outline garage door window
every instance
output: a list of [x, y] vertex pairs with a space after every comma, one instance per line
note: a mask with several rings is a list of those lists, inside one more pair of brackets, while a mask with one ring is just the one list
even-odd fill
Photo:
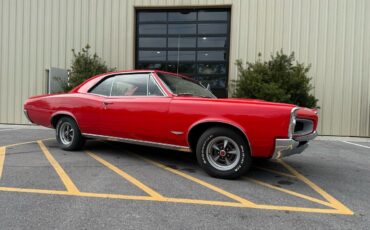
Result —
[[230, 13], [229, 9], [200, 9], [196, 10], [138, 10], [136, 15], [137, 19], [136, 34], [136, 69], [156, 69], [183, 74], [189, 76], [205, 85], [210, 84], [212, 90], [218, 97], [225, 97], [227, 92], [229, 53], [229, 43]]

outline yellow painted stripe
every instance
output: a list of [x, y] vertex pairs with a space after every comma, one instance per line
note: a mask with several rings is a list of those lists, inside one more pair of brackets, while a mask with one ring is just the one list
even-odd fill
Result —
[[0, 146], [1, 147], [13, 147], [17, 146], [22, 145], [33, 143], [35, 143], [39, 141], [54, 140], [56, 139], [54, 138], [45, 138], [47, 139], [36, 140], [24, 142], [16, 143], [3, 146]]
[[303, 194], [299, 193], [286, 189], [275, 186], [268, 183], [262, 182], [262, 181], [251, 178], [245, 178], [248, 180], [265, 187], [289, 194], [290, 195], [298, 197], [309, 201], [324, 205], [330, 207], [332, 207], [331, 203], [314, 198]]
[[93, 153], [89, 151], [86, 151], [86, 153], [99, 162], [119, 175], [139, 188], [148, 194], [152, 197], [159, 199], [164, 199], [164, 197], [160, 194], [154, 190], [149, 187], [130, 175], [100, 157]]
[[188, 199], [178, 198], [171, 198], [157, 199], [153, 197], [149, 196], [138, 196], [130, 195], [112, 194], [90, 193], [87, 192], [71, 193], [67, 191], [52, 190], [34, 189], [17, 188], [9, 187], [0, 187], [0, 191], [12, 192], [27, 193], [43, 194], [54, 195], [60, 195], [82, 197], [98, 198], [117, 199], [125, 200], [148, 201], [179, 203], [187, 204], [204, 205], [224, 206], [228, 207], [251, 208], [271, 210], [284, 211], [304, 212], [311, 213], [334, 214], [343, 214], [348, 215], [348, 213], [345, 213], [340, 210], [332, 209], [309, 208], [303, 207], [286, 206], [264, 205], [255, 205], [252, 207], [248, 207], [241, 203], [231, 202], [218, 201], [206, 200]]
[[5, 158], [6, 151], [6, 147], [0, 147], [0, 180], [2, 176], [3, 169]]
[[194, 177], [175, 169], [166, 166], [158, 162], [153, 161], [151, 160], [135, 154], [138, 157], [158, 167], [171, 172], [179, 176], [183, 177], [187, 179], [210, 189], [225, 196], [237, 201], [241, 203], [247, 207], [252, 207], [256, 204], [255, 203], [231, 193], [224, 190], [211, 184]]
[[331, 206], [335, 208], [338, 210], [339, 210], [343, 213], [347, 214], [352, 215], [354, 214], [352, 210], [351, 210], [332, 196], [315, 184], [307, 178], [301, 174], [289, 165], [283, 161], [282, 160], [278, 160], [279, 163], [285, 167], [288, 171], [294, 175], [300, 180], [312, 188], [312, 189], [318, 193], [329, 202], [333, 205]]
[[29, 193], [43, 194], [58, 195], [68, 195], [73, 193], [67, 192], [69, 191], [53, 190], [35, 189], [24, 188], [8, 187], [0, 187], [0, 191], [12, 192]]
[[85, 197], [106, 198], [116, 199], [133, 200], [154, 200], [156, 199], [148, 196], [123, 195], [119, 194], [110, 194], [96, 193], [82, 192], [72, 193], [67, 191], [55, 190], [35, 189], [22, 188], [6, 187], [0, 187], [0, 191], [12, 192], [27, 193], [43, 194], [54, 195], [61, 195], [72, 196]]
[[256, 166], [253, 168], [255, 168], [265, 171], [273, 173], [279, 175], [291, 178], [296, 178], [295, 176], [287, 173], [278, 171], [276, 170], [263, 167]]
[[41, 140], [37, 141], [37, 142], [45, 156], [51, 164], [61, 179], [65, 186], [68, 192], [73, 193], [78, 193], [79, 191], [78, 189], [70, 178], [60, 165], [51, 154], [44, 144]]
[[291, 211], [298, 212], [314, 213], [331, 214], [333, 214], [352, 215], [351, 213], [345, 212], [341, 210], [335, 209], [328, 209], [312, 208], [300, 207], [288, 206], [284, 206], [266, 205], [258, 205], [253, 208], [268, 210]]

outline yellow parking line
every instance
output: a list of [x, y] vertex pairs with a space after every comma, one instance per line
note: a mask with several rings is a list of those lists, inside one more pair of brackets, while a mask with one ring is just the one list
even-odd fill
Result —
[[54, 195], [63, 195], [72, 196], [85, 197], [106, 198], [116, 199], [133, 200], [156, 200], [155, 198], [148, 196], [123, 195], [119, 194], [110, 194], [96, 193], [82, 192], [72, 193], [68, 191], [57, 190], [37, 189], [20, 188], [8, 187], [0, 187], [0, 191], [12, 192], [27, 193], [43, 194]]
[[37, 141], [37, 142], [45, 156], [51, 164], [61, 179], [65, 186], [68, 192], [73, 193], [79, 193], [79, 191], [78, 189], [70, 178], [60, 165], [51, 154], [48, 150], [44, 144], [41, 140]]
[[289, 211], [300, 212], [314, 213], [331, 214], [353, 215], [353, 213], [344, 212], [344, 211], [336, 209], [329, 209], [313, 208], [299, 207], [289, 206], [285, 206], [265, 205], [258, 205], [253, 208], [268, 210]]
[[86, 151], [86, 153], [99, 162], [119, 175], [133, 184], [151, 196], [157, 199], [163, 200], [164, 198], [163, 196], [154, 190], [149, 187], [130, 175], [105, 160], [101, 158], [95, 154], [89, 151]]
[[35, 143], [39, 141], [41, 141], [52, 140], [56, 138], [47, 138], [45, 139], [31, 141], [23, 142], [12, 144], [6, 145], [4, 146], [0, 146], [1, 147], [13, 147], [26, 144]]
[[0, 147], [0, 180], [2, 176], [3, 169], [5, 158], [6, 151], [6, 147]]
[[[68, 195], [73, 193], [67, 192], [69, 191], [53, 190], [35, 189], [24, 188], [8, 187], [0, 187], [0, 191], [12, 192], [29, 193], [43, 194], [58, 195]], [[77, 194], [76, 192], [75, 194]]]
[[80, 192], [60, 165], [48, 150], [42, 141], [55, 138], [49, 138], [47, 139], [18, 143], [4, 146], [0, 146], [0, 179], [1, 179], [6, 153], [6, 148], [26, 144], [37, 142], [45, 156], [54, 168], [67, 189], [67, 191], [19, 188], [5, 187], [0, 187], [0, 191], [57, 195], [77, 196], [82, 197], [105, 198], [129, 200], [148, 201], [166, 202], [190, 204], [209, 205], [246, 208], [254, 208], [258, 209], [302, 212], [315, 213], [353, 215], [352, 211], [340, 202], [282, 160], [276, 161], [288, 170], [291, 174], [286, 173], [270, 169], [259, 168], [266, 171], [268, 170], [273, 173], [296, 178], [303, 182], [327, 200], [324, 201], [289, 190], [274, 186], [264, 182], [250, 178], [249, 180], [261, 185], [295, 196], [333, 208], [327, 209], [302, 207], [256, 204], [199, 179], [198, 179], [180, 171], [166, 166], [158, 162], [136, 155], [138, 157], [161, 168], [183, 177], [239, 202], [232, 202], [208, 200], [202, 200], [182, 198], [178, 198], [164, 197], [155, 191], [143, 184], [139, 181], [108, 162], [99, 157], [93, 153], [88, 152], [89, 155], [101, 163], [126, 179], [152, 196], [143, 196], [116, 194], [108, 194], [98, 193]]
[[105, 194], [84, 192], [72, 193], [67, 191], [53, 190], [31, 189], [20, 188], [4, 187], [0, 187], [0, 191], [12, 192], [27, 193], [43, 194], [54, 195], [61, 195], [81, 197], [100, 198], [117, 199], [124, 200], [147, 201], [179, 203], [187, 204], [204, 205], [223, 206], [228, 207], [251, 208], [282, 211], [288, 211], [303, 212], [312, 213], [335, 214], [344, 214], [348, 215], [349, 214], [341, 211], [342, 210], [332, 209], [309, 208], [303, 207], [285, 206], [263, 205], [255, 205], [252, 207], [248, 207], [241, 203], [231, 202], [218, 201], [206, 200], [186, 199], [180, 198], [167, 198], [167, 197], [162, 200], [160, 200], [150, 196], [136, 196], [132, 195], [110, 194]]
[[306, 184], [318, 193], [329, 202], [332, 204], [332, 208], [333, 207], [340, 211], [344, 214], [353, 215], [354, 213], [348, 208], [332, 196], [315, 184], [307, 178], [301, 174], [289, 165], [283, 161], [282, 160], [278, 160], [279, 163], [285, 167], [288, 171], [294, 175], [300, 180]]
[[268, 183], [263, 182], [252, 178], [245, 178], [248, 180], [260, 185], [282, 192], [304, 199], [320, 204], [330, 207], [332, 207], [332, 204], [325, 201], [320, 200], [303, 194], [299, 193], [286, 189], [275, 186]]
[[273, 173], [279, 175], [291, 178], [296, 178], [295, 176], [287, 173], [278, 171], [273, 169], [266, 168], [264, 167], [255, 166], [253, 167], [264, 171], [265, 171]]
[[247, 207], [252, 207], [256, 205], [256, 204], [248, 200], [231, 193], [224, 190], [220, 188], [206, 182], [194, 177], [175, 169], [166, 166], [160, 163], [135, 154], [135, 156], [136, 156], [158, 167], [171, 172], [177, 175], [185, 178], [210, 189], [214, 191], [230, 198], [239, 202]]

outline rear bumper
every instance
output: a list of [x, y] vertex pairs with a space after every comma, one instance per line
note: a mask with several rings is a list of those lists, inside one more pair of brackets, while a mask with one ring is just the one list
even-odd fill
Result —
[[313, 139], [318, 135], [316, 131], [312, 133], [311, 134], [299, 137], [294, 138], [294, 139], [290, 138], [286, 139], [276, 139], [275, 142], [275, 149], [273, 154], [272, 159], [278, 159], [289, 156], [294, 154], [298, 154], [304, 151], [308, 146], [308, 141], [312, 140]]

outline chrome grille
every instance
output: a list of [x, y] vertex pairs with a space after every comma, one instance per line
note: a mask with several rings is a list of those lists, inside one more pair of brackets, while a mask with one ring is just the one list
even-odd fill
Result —
[[303, 119], [297, 118], [296, 121], [295, 129], [294, 130], [294, 134], [292, 135], [299, 136], [306, 135], [311, 133], [313, 130], [314, 124], [312, 120], [307, 119]]

